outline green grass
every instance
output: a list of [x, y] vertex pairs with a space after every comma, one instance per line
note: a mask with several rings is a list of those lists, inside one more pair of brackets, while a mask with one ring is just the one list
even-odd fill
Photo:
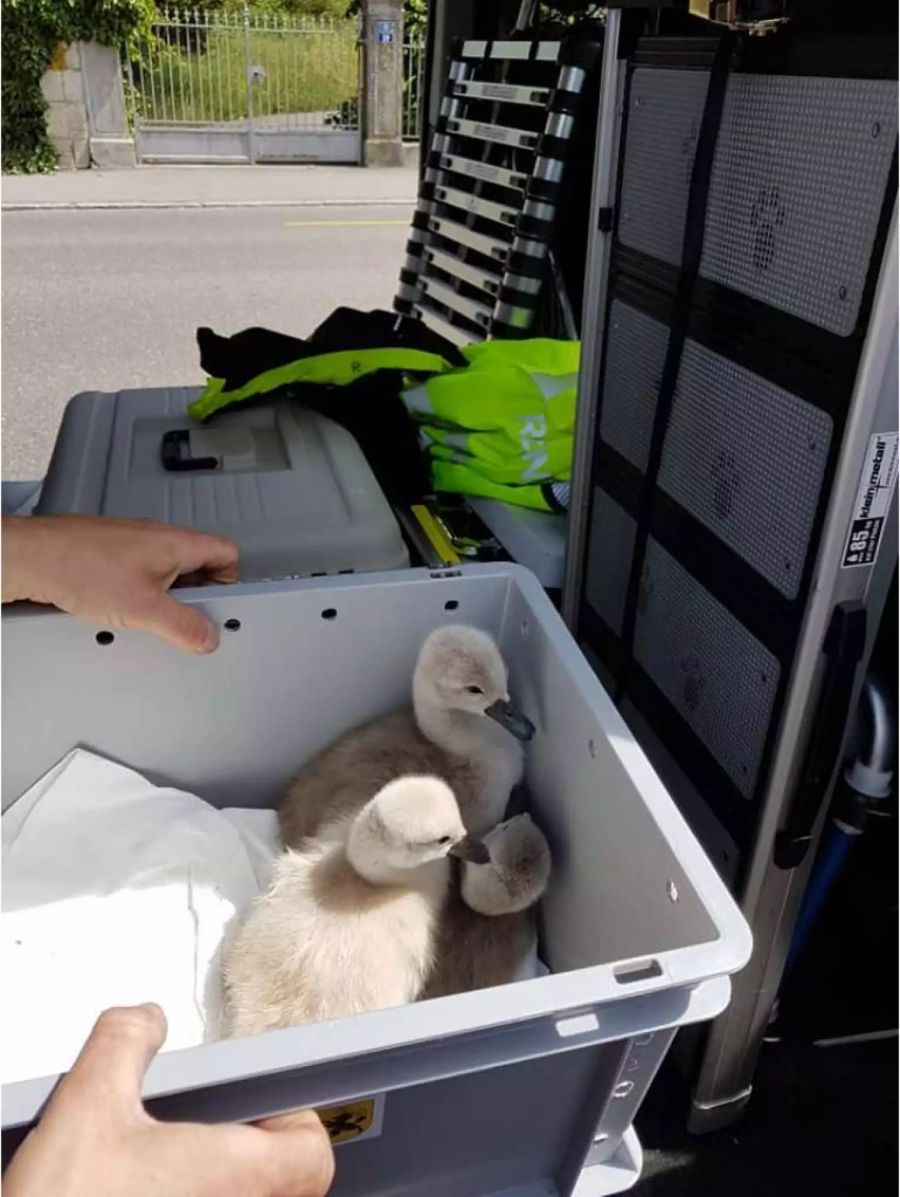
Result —
[[[247, 116], [246, 62], [243, 32], [238, 28], [205, 30], [204, 39], [188, 49], [160, 42], [146, 50], [143, 67], [135, 71], [135, 99], [139, 115], [146, 121], [210, 122], [237, 120]], [[251, 34], [250, 66], [262, 68], [263, 76], [252, 84], [253, 109], [256, 116], [332, 111], [358, 96], [359, 74], [356, 22], [349, 22], [335, 32], [283, 33], [254, 30]]]

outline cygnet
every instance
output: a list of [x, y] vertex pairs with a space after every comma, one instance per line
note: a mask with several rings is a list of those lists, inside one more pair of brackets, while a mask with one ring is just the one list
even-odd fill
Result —
[[412, 682], [413, 709], [388, 715], [346, 734], [306, 765], [292, 783], [280, 807], [281, 832], [285, 846], [296, 846], [332, 818], [353, 813], [380, 787], [402, 775], [427, 774], [443, 778], [454, 790], [466, 829], [475, 836], [484, 833], [503, 817], [513, 786], [521, 779], [523, 768], [523, 743], [533, 736], [534, 726], [510, 705], [506, 665], [494, 640], [483, 631], [463, 625], [447, 625], [430, 634], [421, 647]]
[[254, 902], [242, 924], [230, 938], [224, 950], [225, 1034], [243, 1036], [302, 1023], [330, 1019], [410, 1002], [418, 996], [432, 963], [440, 913], [447, 895], [451, 849], [466, 853], [466, 833], [453, 792], [438, 778], [414, 776], [393, 781], [382, 789], [354, 816], [332, 823], [299, 851], [287, 850], [276, 862], [270, 888]]
[[482, 840], [488, 860], [477, 864], [474, 851], [462, 865], [461, 885], [453, 886], [441, 918], [435, 965], [427, 980], [422, 995], [423, 999], [450, 995], [509, 983], [519, 978], [536, 945], [535, 907], [547, 888], [551, 870], [551, 855], [545, 836], [527, 814], [520, 814], [496, 827]]

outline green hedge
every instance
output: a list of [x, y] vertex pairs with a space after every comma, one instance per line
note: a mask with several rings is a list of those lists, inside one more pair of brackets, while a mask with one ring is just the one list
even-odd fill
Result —
[[53, 171], [57, 163], [56, 153], [47, 136], [46, 119], [47, 106], [40, 89], [41, 79], [48, 67], [57, 45], [80, 40], [94, 40], [111, 45], [123, 45], [135, 36], [149, 34], [155, 12], [154, 0], [2, 0], [2, 149], [3, 171], [9, 173], [28, 173]]

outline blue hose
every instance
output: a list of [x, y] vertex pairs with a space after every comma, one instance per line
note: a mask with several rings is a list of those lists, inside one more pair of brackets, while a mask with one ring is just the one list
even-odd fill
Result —
[[896, 745], [896, 726], [895, 705], [887, 685], [873, 673], [864, 678], [857, 715], [856, 754], [838, 786], [832, 817], [823, 836], [822, 846], [814, 865], [795, 926], [785, 968], [785, 974], [794, 966], [849, 853], [852, 844], [864, 831], [871, 815], [884, 812], [883, 806], [891, 791]]
[[832, 821], [825, 835], [823, 846], [813, 870], [796, 923], [786, 965], [786, 972], [792, 968], [804, 946], [810, 930], [816, 921], [832, 887], [843, 866], [854, 840], [859, 839], [859, 832], [848, 832]]

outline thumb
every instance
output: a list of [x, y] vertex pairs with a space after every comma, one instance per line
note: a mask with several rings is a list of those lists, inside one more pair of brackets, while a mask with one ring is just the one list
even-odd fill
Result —
[[335, 1165], [333, 1150], [328, 1133], [315, 1111], [302, 1110], [261, 1120], [254, 1125], [268, 1134], [264, 1156], [264, 1170], [274, 1192], [290, 1197], [324, 1197], [333, 1182]]
[[165, 1041], [167, 1026], [163, 1011], [153, 1003], [140, 1006], [112, 1008], [101, 1014], [70, 1071], [62, 1080], [48, 1108], [47, 1117], [74, 1107], [80, 1118], [89, 1105], [92, 1110], [105, 1104], [125, 1116], [141, 1113], [141, 1088], [149, 1064]]
[[210, 653], [219, 645], [218, 631], [209, 619], [197, 608], [188, 606], [175, 600], [168, 594], [159, 594], [151, 604], [141, 610], [140, 616], [131, 618], [128, 622], [130, 627], [157, 635], [185, 651], [199, 654]]

